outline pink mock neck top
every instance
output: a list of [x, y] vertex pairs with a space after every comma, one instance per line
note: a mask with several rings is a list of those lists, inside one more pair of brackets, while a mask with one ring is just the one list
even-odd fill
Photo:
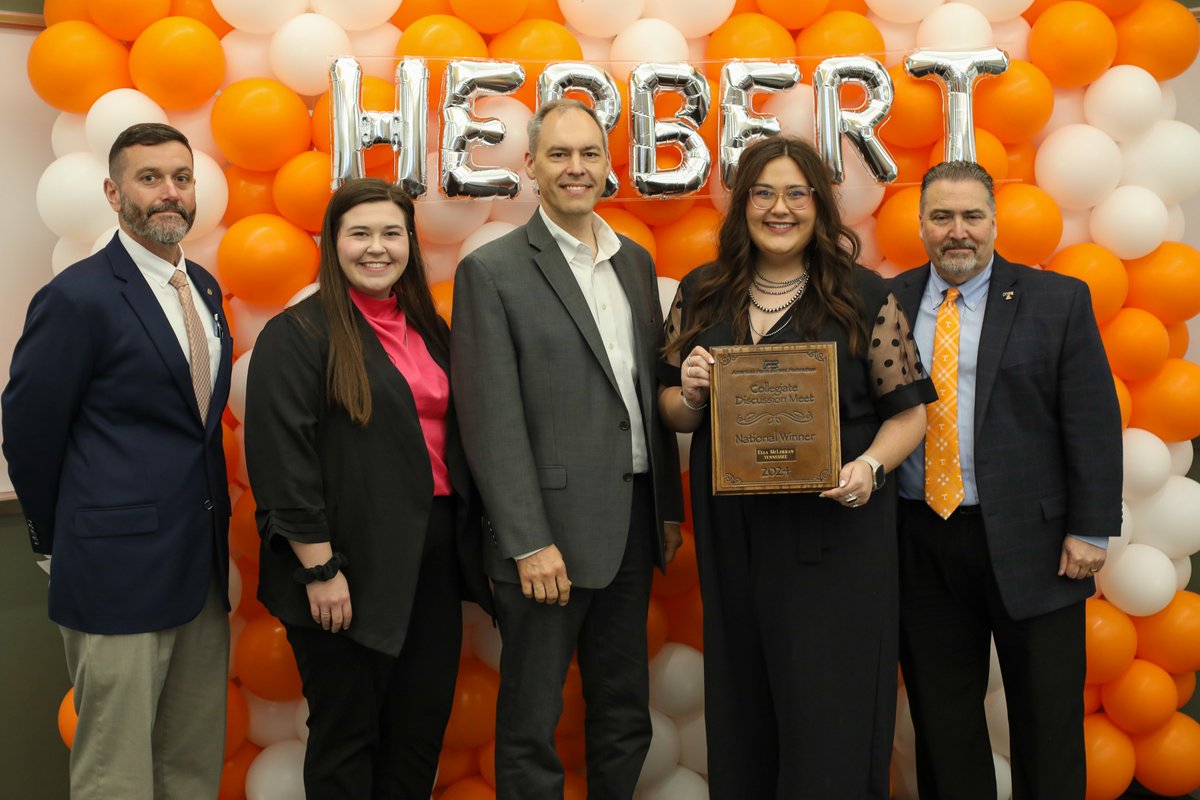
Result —
[[407, 325], [406, 316], [399, 306], [394, 295], [384, 299], [369, 296], [351, 287], [349, 291], [352, 300], [371, 326], [390, 359], [407, 383], [413, 396], [431, 464], [435, 496], [448, 496], [453, 492], [445, 460], [446, 420], [450, 390], [448, 376], [432, 357], [418, 331]]

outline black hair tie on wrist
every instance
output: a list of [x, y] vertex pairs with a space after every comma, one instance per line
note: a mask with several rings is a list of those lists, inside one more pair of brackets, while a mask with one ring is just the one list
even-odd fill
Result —
[[335, 552], [329, 560], [323, 564], [309, 568], [299, 567], [293, 574], [293, 578], [298, 584], [306, 585], [316, 581], [326, 581], [331, 579], [344, 567], [348, 565], [348, 560], [343, 554]]

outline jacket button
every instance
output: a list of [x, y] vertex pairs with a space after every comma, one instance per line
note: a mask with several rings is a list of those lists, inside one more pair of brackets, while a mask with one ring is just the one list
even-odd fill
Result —
[[204, 508], [207, 510], [213, 510], [214, 506], [213, 502], [210, 500], [206, 500], [204, 503]]
[[633, 475], [630, 473], [625, 473], [623, 476], [623, 480], [626, 482], [631, 482], [633, 479]]
[[630, 428], [630, 424], [628, 420], [622, 420], [619, 424], [619, 428], [623, 431], [628, 431]]

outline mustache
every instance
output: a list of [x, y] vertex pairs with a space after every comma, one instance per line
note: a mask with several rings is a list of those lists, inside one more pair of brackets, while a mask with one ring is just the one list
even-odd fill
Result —
[[156, 213], [168, 211], [172, 211], [178, 214], [185, 219], [189, 218], [187, 211], [181, 203], [166, 202], [153, 205], [147, 209], [147, 217]]
[[976, 245], [968, 240], [962, 241], [949, 241], [942, 245], [941, 252], [944, 253], [950, 250], [959, 249], [968, 249], [975, 253], [978, 249]]

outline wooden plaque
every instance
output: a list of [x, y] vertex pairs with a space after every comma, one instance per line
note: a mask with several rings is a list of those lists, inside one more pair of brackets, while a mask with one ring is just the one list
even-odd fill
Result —
[[711, 383], [711, 413], [713, 450], [712, 487], [716, 495], [768, 493], [818, 492], [837, 486], [841, 469], [840, 434], [836, 344], [832, 342], [715, 347]]

